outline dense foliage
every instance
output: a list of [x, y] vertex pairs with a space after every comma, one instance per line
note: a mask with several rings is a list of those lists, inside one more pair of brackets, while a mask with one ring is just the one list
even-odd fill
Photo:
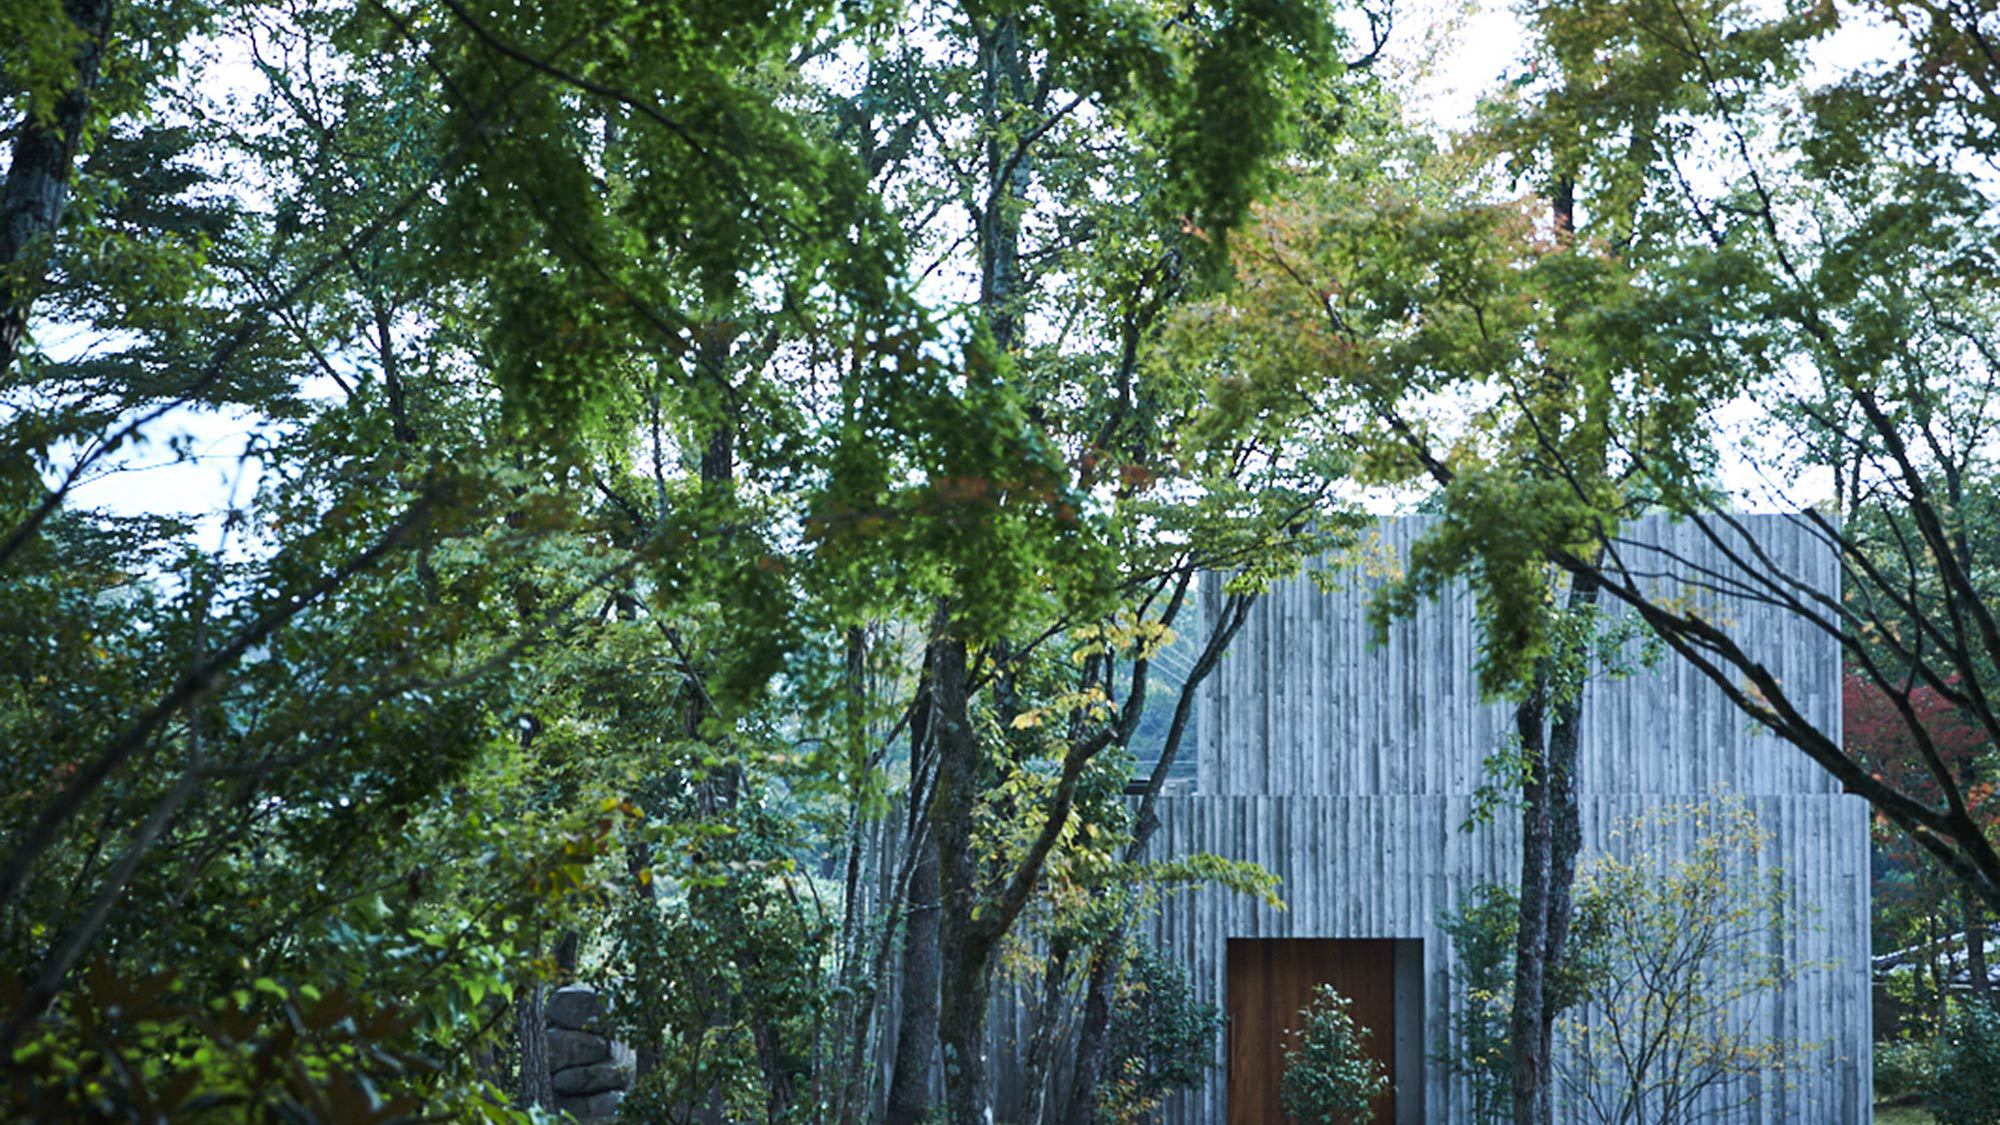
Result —
[[[854, 1120], [879, 1111], [878, 1058], [910, 1043], [926, 1100], [933, 1057], [983, 1058], [962, 1036], [1028, 925], [1083, 934], [1065, 903], [1095, 892], [1103, 922], [1177, 886], [1212, 879], [1269, 896], [1267, 877], [1201, 856], [1137, 866], [1123, 790], [1137, 733], [1179, 746], [1189, 701], [1233, 630], [1193, 620], [1198, 571], [1235, 569], [1230, 613], [1344, 533], [1332, 451], [1303, 457], [1209, 426], [1204, 383], [1153, 361], [1163, 311], [1218, 279], [1227, 238], [1339, 62], [1331, 10], [1317, 4], [1225, 4], [1189, 20], [1122, 4], [234, 5], [35, 1], [1, 16], [8, 166], [0, 208], [5, 444], [0, 734], [7, 743], [0, 884], [10, 1105], [23, 1114], [131, 1119], [174, 1108], [338, 1121], [408, 1113], [500, 1119], [555, 1100], [539, 1067], [549, 986], [580, 977], [618, 992], [617, 1031], [638, 1050], [634, 1113]], [[890, 963], [928, 958], [955, 975], [927, 1032], [882, 1005]], [[108, 482], [138, 478], [148, 460], [221, 471], [221, 488], [124, 504]], [[163, 434], [238, 419], [251, 440], [228, 449]], [[1163, 692], [1147, 668], [1176, 642], [1193, 660]], [[944, 1076], [954, 1104], [984, 1096], [984, 1080], [958, 1064]]]
[[1941, 1125], [1987, 1125], [2000, 1119], [2000, 1040], [2000, 1013], [1984, 1003], [1965, 1005], [1955, 1012], [1943, 1037], [1934, 1074], [1934, 1092], [1931, 1102]]
[[[1154, 855], [1157, 798], [1192, 735], [1194, 702], [1266, 588], [1347, 567], [1377, 510], [1425, 506], [1439, 517], [1375, 606], [1381, 622], [1459, 581], [1476, 599], [1484, 687], [1520, 708], [1507, 786], [1520, 788], [1530, 859], [1516, 906], [1513, 1043], [1546, 1046], [1563, 999], [1575, 855], [1569, 763], [1587, 723], [1581, 687], [1643, 632], [1874, 805], [1906, 868], [1928, 863], [1923, 916], [1980, 924], [2000, 898], [1990, 801], [2000, 735], [1993, 464], [1996, 90], [1993, 13], [1973, 4], [1578, 1], [1523, 8], [1529, 54], [1454, 138], [1412, 114], [1384, 53], [1393, 12], [1368, 0], [964, 0], [438, 0], [11, 0], [0, 13], [0, 1045], [7, 1116], [51, 1119], [515, 1120], [562, 1105], [546, 1074], [549, 990], [580, 979], [604, 987], [635, 1072], [628, 1113], [659, 1120], [982, 1120], [992, 1056], [1015, 1050], [1035, 1122], [1145, 1114], [1214, 1032], [1168, 968], [1127, 954], [1160, 897], [1204, 882], [1278, 901], [1268, 876], [1216, 857]], [[1769, 600], [1842, 644], [1866, 738], [1819, 730], [1713, 612], [1715, 593]], [[1844, 595], [1824, 602], [1740, 531], [1736, 511], [1772, 497], [1823, 536]], [[1698, 520], [1742, 565], [1721, 576], [1631, 554], [1619, 521], [1650, 511]], [[1028, 999], [1025, 1042], [987, 1041], [988, 1002], [1009, 986]], [[1853, 25], [1885, 33], [1875, 57], [1820, 67], [1814, 52]], [[1546, 1069], [1513, 1079], [1515, 1116], [1548, 1104]], [[1141, 743], [1156, 766], [1126, 798]]]
[[1289, 1117], [1311, 1125], [1343, 1125], [1374, 1120], [1375, 1102], [1390, 1088], [1390, 1080], [1366, 1049], [1370, 1031], [1355, 1024], [1349, 1012], [1351, 1001], [1330, 985], [1320, 985], [1301, 1014], [1302, 1026], [1291, 1034], [1292, 1041], [1286, 1045], [1285, 1065], [1280, 1086], [1280, 1102]]
[[1199, 1082], [1212, 1067], [1211, 1043], [1224, 1021], [1217, 1006], [1197, 1000], [1185, 969], [1142, 946], [1134, 951], [1111, 1019], [1107, 1058], [1108, 1079], [1099, 1104], [1099, 1120], [1111, 1125], [1152, 1120], [1166, 1096]]

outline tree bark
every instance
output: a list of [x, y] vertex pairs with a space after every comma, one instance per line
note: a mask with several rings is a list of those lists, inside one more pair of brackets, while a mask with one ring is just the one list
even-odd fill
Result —
[[909, 809], [904, 837], [907, 848], [917, 849], [904, 897], [903, 944], [895, 1054], [884, 1120], [892, 1125], [916, 1125], [930, 1112], [932, 1068], [938, 1053], [939, 1034], [940, 924], [938, 860], [934, 837], [926, 830], [927, 816], [920, 805], [927, 798], [921, 787], [922, 761], [932, 749], [935, 730], [932, 688], [934, 673], [931, 654], [926, 652], [911, 713]]
[[7, 176], [0, 188], [0, 278], [11, 277], [11, 282], [0, 281], [0, 385], [8, 381], [24, 340], [33, 302], [42, 286], [51, 256], [52, 240], [61, 220], [110, 29], [114, 7], [112, 0], [65, 0], [64, 16], [84, 36], [74, 58], [73, 84], [56, 102], [52, 118], [44, 121], [31, 113], [16, 135]]
[[939, 1023], [939, 1037], [943, 1055], [947, 1120], [954, 1125], [979, 1125], [992, 1120], [988, 1094], [984, 1031], [992, 981], [992, 960], [985, 950], [968, 950], [958, 954], [948, 944], [942, 981]]
[[990, 990], [992, 953], [991, 922], [974, 915], [981, 902], [972, 837], [979, 782], [980, 751], [969, 713], [967, 654], [965, 643], [944, 620], [933, 638], [932, 737], [937, 750], [937, 778], [931, 802], [931, 829], [936, 848], [940, 937], [939, 1041], [943, 1059], [947, 1120], [955, 1125], [984, 1121], [987, 1116], [984, 1028]]
[[1008, 142], [1010, 117], [1030, 103], [1029, 74], [1022, 55], [1018, 20], [1010, 14], [999, 17], [979, 42], [983, 66], [982, 106], [987, 134], [987, 193], [978, 222], [981, 275], [980, 304], [997, 345], [1003, 350], [1011, 349], [1019, 333], [1018, 301], [1021, 288], [1021, 213], [1033, 166], [1027, 147], [1012, 148]]
[[1573, 912], [1573, 889], [1576, 857], [1580, 846], [1580, 827], [1573, 781], [1577, 730], [1577, 707], [1573, 700], [1559, 703], [1548, 741], [1549, 765], [1546, 796], [1550, 806], [1550, 868], [1545, 890], [1546, 921], [1543, 939], [1541, 979], [1542, 991], [1536, 1049], [1540, 1081], [1536, 1094], [1535, 1120], [1541, 1125], [1549, 1125], [1553, 1120], [1552, 1082], [1553, 1026], [1566, 1000], [1552, 987], [1563, 965]]
[[940, 920], [938, 859], [934, 845], [927, 839], [912, 842], [923, 850], [910, 876], [900, 978], [900, 1004], [893, 1070], [884, 1121], [891, 1125], [918, 1125], [931, 1109], [931, 1074], [939, 1043]]
[[[1554, 654], [1537, 664], [1532, 689], [1516, 710], [1517, 736], [1529, 770], [1523, 782], [1523, 841], [1514, 1002], [1511, 1020], [1513, 1119], [1517, 1125], [1550, 1125], [1553, 1119], [1551, 1071], [1553, 1023], [1567, 998], [1551, 994], [1550, 984], [1562, 967], [1573, 914], [1573, 886], [1581, 836], [1575, 781], [1582, 714], [1583, 681], [1588, 671], [1588, 652]], [[1594, 575], [1574, 577], [1567, 599], [1567, 614], [1589, 612], [1598, 602], [1600, 586]]]
[[872, 764], [866, 744], [869, 732], [863, 703], [869, 698], [866, 671], [868, 635], [864, 626], [850, 626], [847, 632], [846, 685], [846, 718], [857, 766], [850, 777], [843, 879], [842, 910], [836, 978], [839, 986], [830, 1043], [823, 1043], [818, 1053], [824, 1061], [815, 1067], [815, 1085], [823, 1103], [830, 1098], [833, 1108], [832, 1119], [846, 1125], [854, 1120], [867, 1085], [868, 1045], [873, 992], [863, 999], [865, 962], [861, 932], [865, 809], [864, 776]]
[[[1578, 683], [1556, 700], [1547, 743], [1547, 798], [1550, 808], [1550, 866], [1546, 902], [1547, 921], [1543, 955], [1543, 996], [1538, 1047], [1543, 1079], [1539, 1095], [1538, 1120], [1545, 1124], [1553, 1121], [1552, 1084], [1548, 1069], [1553, 1057], [1553, 1027], [1556, 1016], [1574, 997], [1550, 994], [1550, 983], [1564, 967], [1574, 910], [1573, 894], [1577, 859], [1581, 845], [1580, 813], [1575, 782], [1581, 732], [1583, 677], [1588, 668], [1585, 654], [1576, 654]], [[1578, 575], [1573, 581], [1568, 601], [1572, 613], [1595, 609], [1600, 585], [1593, 575]]]
[[1544, 1010], [1549, 891], [1553, 862], [1553, 829], [1548, 792], [1548, 777], [1544, 725], [1547, 696], [1547, 671], [1538, 667], [1530, 693], [1517, 705], [1515, 719], [1520, 751], [1528, 765], [1523, 783], [1522, 848], [1513, 1008], [1510, 1023], [1512, 1054], [1512, 1115], [1515, 1125], [1541, 1125], [1542, 1090], [1547, 1078], [1547, 1059], [1540, 1047]]
[[1123, 964], [1126, 928], [1122, 923], [1093, 950], [1082, 1021], [1078, 1035], [1077, 1058], [1065, 1120], [1070, 1125], [1091, 1125], [1096, 1119], [1098, 1085], [1101, 1079], [1106, 1048], [1108, 1043], [1112, 996], [1116, 989]]
[[1047, 1088], [1054, 1060], [1063, 1004], [1063, 984], [1068, 974], [1068, 965], [1074, 945], [1067, 936], [1056, 941], [1044, 969], [1041, 993], [1024, 1070], [1023, 1091], [1024, 1102], [1020, 1118], [1022, 1125], [1040, 1125], [1047, 1096]]
[[1970, 891], [1961, 887], [1959, 892], [1963, 913], [1963, 934], [1967, 955], [1968, 982], [1970, 993], [1977, 1000], [1990, 1003], [1994, 997], [1985, 948], [1987, 933], [1982, 906]]
[[520, 995], [516, 1002], [516, 1027], [520, 1051], [518, 1091], [522, 1107], [539, 1107], [553, 1111], [555, 1105], [546, 1023], [544, 987], [539, 981], [533, 981]]

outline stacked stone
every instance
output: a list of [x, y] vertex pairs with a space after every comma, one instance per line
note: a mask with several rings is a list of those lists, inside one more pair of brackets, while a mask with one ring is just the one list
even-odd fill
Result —
[[585, 1123], [609, 1122], [615, 1118], [621, 1101], [633, 1083], [634, 1059], [631, 1051], [604, 1033], [604, 1004], [601, 995], [586, 985], [571, 985], [554, 991], [546, 1006], [550, 1068], [557, 1109]]

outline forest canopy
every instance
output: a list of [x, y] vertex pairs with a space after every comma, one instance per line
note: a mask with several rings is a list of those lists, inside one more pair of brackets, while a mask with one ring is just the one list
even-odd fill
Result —
[[[1382, 514], [1427, 511], [1430, 529], [1372, 603], [1380, 626], [1457, 584], [1477, 599], [1482, 688], [1515, 707], [1527, 766], [1512, 778], [1534, 855], [1520, 896], [1523, 960], [1554, 972], [1567, 932], [1580, 678], [1630, 638], [1714, 681], [1740, 711], [1872, 804], [1882, 830], [1983, 916], [2000, 905], [1992, 795], [2000, 740], [1999, 405], [2000, 17], [1977, 0], [1528, 0], [1517, 7], [1523, 52], [1463, 122], [1418, 112], [1421, 49], [1456, 13], [1362, 0], [521, 0], [11, 0], [0, 7], [0, 1037], [9, 1117], [52, 1120], [516, 1121], [572, 1104], [548, 1082], [550, 991], [579, 980], [621, 989], [611, 1019], [635, 1052], [629, 1120], [984, 1121], [997, 1052], [1030, 1077], [1025, 1121], [1135, 1120], [1189, 1073], [1179, 1051], [1211, 1030], [1137, 938], [1161, 897], [1200, 883], [1277, 901], [1284, 889], [1244, 863], [1149, 853], [1156, 799], [1193, 752], [1196, 701], [1259, 597], [1280, 580], [1330, 581], [1373, 558]], [[1824, 730], [1711, 610], [1718, 594], [1778, 605], [1837, 644], [1871, 737]], [[1779, 512], [1823, 541], [1842, 574], [1832, 595], [1761, 551], [1746, 512]], [[1622, 537], [1645, 514], [1695, 523], [1732, 566], [1705, 572]], [[987, 1008], [1004, 987], [1030, 998], [1033, 1036], [989, 1042]], [[143, 468], [200, 467], [210, 493], [146, 497]], [[1517, 1066], [1555, 1012], [1516, 988]], [[1548, 1113], [1516, 1070], [1516, 1121]], [[174, 436], [221, 418], [228, 443]]]

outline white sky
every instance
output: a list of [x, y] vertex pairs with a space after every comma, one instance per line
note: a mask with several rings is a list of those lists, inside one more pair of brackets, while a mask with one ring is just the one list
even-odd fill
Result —
[[1409, 111], [1446, 130], [1468, 127], [1479, 96], [1495, 85], [1524, 49], [1524, 28], [1509, 3], [1499, 0], [1401, 0], [1395, 29], [1385, 54], [1392, 78], [1405, 87]]

